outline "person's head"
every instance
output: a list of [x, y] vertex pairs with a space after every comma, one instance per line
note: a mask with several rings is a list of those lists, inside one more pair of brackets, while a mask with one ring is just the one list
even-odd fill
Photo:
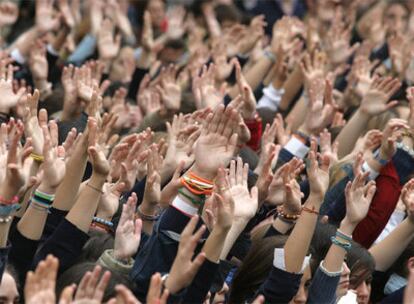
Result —
[[134, 71], [135, 63], [135, 59], [134, 50], [130, 47], [126, 46], [121, 49], [118, 55], [113, 62], [111, 66], [111, 69], [109, 77], [111, 81], [119, 81], [125, 83], [130, 81]]
[[410, 12], [409, 8], [407, 5], [405, 0], [393, 0], [389, 1], [384, 10], [383, 17], [383, 25], [386, 31], [388, 36], [397, 33], [404, 33], [408, 27], [408, 23]]
[[[64, 288], [75, 283], [78, 287], [83, 277], [88, 271], [91, 272], [95, 269], [96, 263], [92, 262], [85, 262], [76, 264], [67, 270], [61, 275], [58, 278], [56, 286], [56, 293], [58, 297], [59, 297]], [[116, 292], [115, 288], [117, 284], [122, 284], [131, 290], [134, 290], [133, 285], [126, 274], [114, 271], [110, 271], [111, 275], [108, 285], [104, 293], [103, 302], [108, 302], [111, 298], [116, 297]], [[101, 276], [110, 269], [102, 267]]]
[[20, 303], [20, 299], [18, 290], [18, 286], [17, 282], [15, 278], [17, 277], [15, 274], [13, 269], [9, 266], [7, 266], [2, 278], [0, 286], [0, 304], [15, 304]]
[[185, 51], [185, 43], [182, 39], [179, 39], [175, 40], [171, 40], [166, 43], [163, 49], [159, 52], [158, 57], [162, 64], [166, 65], [179, 62]]
[[151, 16], [151, 19], [153, 27], [155, 27], [159, 29], [164, 21], [165, 17], [165, 4], [163, 0], [149, 0], [146, 8], [149, 12]]
[[[286, 242], [287, 236], [276, 236], [263, 238], [263, 237], [256, 238], [252, 236], [253, 243], [241, 266], [236, 273], [232, 283], [230, 295], [229, 299], [229, 303], [241, 303], [250, 298], [253, 297], [255, 292], [265, 280], [271, 270], [273, 263], [273, 253], [275, 248], [282, 248]], [[262, 235], [269, 227], [269, 225], [265, 225], [256, 231], [255, 234]]]
[[371, 287], [372, 275], [375, 269], [375, 262], [369, 251], [357, 243], [353, 243], [351, 249], [347, 255], [347, 264], [351, 272], [349, 282], [349, 288], [355, 290], [357, 294], [357, 298], [358, 304], [364, 304], [368, 303], [371, 291]]
[[414, 256], [414, 240], [412, 240], [401, 254], [397, 260], [396, 260], [391, 268], [393, 272], [402, 277], [407, 278], [408, 278], [409, 274], [408, 264], [409, 260], [413, 258]]
[[96, 262], [105, 250], [114, 248], [114, 237], [110, 234], [102, 231], [96, 230], [92, 230], [88, 233], [90, 237], [83, 248], [81, 255], [77, 261], [78, 263], [85, 262]]
[[215, 11], [217, 19], [223, 29], [228, 28], [235, 24], [240, 23], [241, 23], [243, 19], [243, 15], [242, 14], [237, 7], [233, 5], [220, 4], [215, 7]]

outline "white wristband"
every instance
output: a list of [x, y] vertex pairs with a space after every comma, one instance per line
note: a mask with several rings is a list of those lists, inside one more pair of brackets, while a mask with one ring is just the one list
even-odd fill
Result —
[[293, 135], [288, 142], [284, 147], [284, 149], [285, 149], [295, 156], [296, 156], [301, 159], [304, 159], [308, 152], [311, 149]]
[[19, 49], [15, 48], [17, 49], [13, 49], [13, 50], [10, 54], [10, 55], [14, 60], [20, 64], [24, 64], [26, 61], [26, 60], [19, 50]]
[[378, 172], [370, 167], [368, 163], [365, 161], [362, 166], [362, 171], [365, 172], [370, 172], [369, 176], [368, 177], [370, 181], [373, 180], [374, 180], [379, 176], [379, 172]]
[[173, 201], [171, 205], [171, 206], [188, 216], [191, 217], [197, 214], [199, 209], [192, 206], [188, 203], [183, 200], [178, 194]]

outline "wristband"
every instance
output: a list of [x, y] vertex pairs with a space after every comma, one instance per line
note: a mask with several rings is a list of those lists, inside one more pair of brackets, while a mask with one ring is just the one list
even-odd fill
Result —
[[200, 200], [198, 200], [196, 199], [184, 192], [184, 190], [180, 189], [179, 188], [178, 193], [190, 201], [195, 205], [202, 206], [205, 202], [205, 195], [201, 195], [199, 196]]
[[147, 215], [141, 212], [140, 210], [140, 206], [138, 206], [136, 210], [137, 215], [138, 214], [142, 221], [149, 221], [151, 222], [156, 221], [160, 218], [160, 214], [154, 215]]
[[269, 59], [272, 63], [275, 63], [276, 61], [276, 57], [271, 51], [267, 50], [264, 51], [264, 56]]
[[8, 216], [14, 212], [20, 209], [20, 205], [17, 203], [13, 204], [5, 205], [0, 205], [0, 216]]
[[313, 205], [312, 208], [310, 208], [303, 206], [302, 209], [302, 211], [304, 211], [312, 214], [319, 215], [319, 212], [315, 210], [315, 208]]
[[19, 200], [18, 196], [14, 196], [11, 200], [6, 200], [4, 197], [0, 196], [0, 205], [10, 205], [17, 204]]
[[99, 223], [109, 227], [111, 228], [113, 227], [113, 223], [111, 221], [105, 220], [101, 218], [94, 216], [93, 218], [93, 222]]
[[352, 246], [351, 243], [347, 242], [342, 242], [337, 239], [336, 236], [332, 236], [331, 238], [331, 242], [335, 245], [336, 245], [342, 248], [347, 251], [349, 251]]
[[43, 163], [44, 159], [44, 157], [43, 156], [32, 152], [30, 155], [31, 158], [35, 161], [39, 163]]
[[188, 203], [186, 202], [177, 195], [171, 204], [171, 206], [189, 217], [191, 217], [197, 214], [199, 209], [192, 206]]
[[345, 234], [338, 229], [337, 229], [336, 233], [336, 237], [338, 237], [349, 242], [352, 242], [353, 241], [352, 237]]
[[100, 194], [104, 194], [104, 192], [102, 190], [95, 187], [89, 184], [89, 183], [90, 182], [86, 183], [86, 187], [87, 186], [92, 189], [96, 191], [97, 192], [102, 193]]
[[368, 163], [365, 161], [362, 166], [362, 171], [365, 172], [370, 172], [369, 176], [369, 180], [374, 180], [379, 176], [379, 172], [378, 172], [370, 167]]

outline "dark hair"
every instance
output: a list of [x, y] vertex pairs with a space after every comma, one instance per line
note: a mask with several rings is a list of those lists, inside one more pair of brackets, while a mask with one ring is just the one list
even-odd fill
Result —
[[390, 0], [386, 2], [386, 5], [384, 9], [384, 15], [390, 7], [395, 5], [399, 5], [402, 6], [407, 13], [408, 14], [410, 14], [410, 9], [408, 5], [406, 0]]
[[[352, 248], [347, 252], [346, 263], [351, 273], [350, 278], [350, 285], [355, 288], [364, 281], [370, 280], [372, 278], [372, 274], [375, 269], [375, 261], [367, 249], [366, 249], [356, 242], [352, 242]], [[318, 223], [310, 245], [310, 252], [311, 256], [310, 265], [312, 277], [313, 277], [322, 260], [325, 258], [328, 251], [331, 246], [331, 237], [336, 234], [337, 228], [330, 224], [326, 224]]]
[[236, 6], [232, 5], [231, 5], [220, 4], [215, 7], [215, 11], [218, 22], [221, 24], [226, 21], [238, 23], [241, 23], [243, 19], [243, 15], [240, 11]]
[[88, 234], [90, 238], [83, 247], [82, 252], [80, 256], [77, 261], [77, 263], [87, 262], [91, 262], [95, 263], [99, 258], [105, 250], [114, 248], [114, 237], [110, 234], [102, 231], [94, 230], [90, 230]]
[[[56, 292], [59, 297], [64, 288], [74, 283], [78, 285], [81, 281], [83, 277], [88, 271], [92, 272], [96, 265], [96, 263], [90, 262], [86, 262], [82, 263], [78, 263], [67, 270], [58, 278], [56, 286]], [[122, 284], [129, 288], [129, 289], [134, 290], [132, 282], [128, 279], [128, 275], [122, 274], [119, 272], [110, 270], [102, 266], [101, 276], [106, 271], [111, 271], [111, 277], [109, 281], [108, 285], [104, 293], [103, 302], [105, 302], [116, 296], [115, 285]]]
[[[287, 239], [287, 235], [280, 235], [265, 238], [261, 237], [257, 239], [253, 238], [253, 242], [251, 247], [241, 266], [237, 271], [234, 277], [230, 291], [229, 299], [229, 303], [242, 303], [247, 299], [252, 298], [257, 289], [262, 285], [272, 268], [273, 263], [274, 249], [283, 247]], [[258, 229], [257, 233], [261, 234], [265, 230], [269, 229], [269, 225], [265, 225], [263, 228]]]
[[407, 266], [407, 263], [410, 258], [414, 256], [414, 240], [411, 240], [411, 241], [405, 249], [401, 254], [397, 260], [396, 260], [391, 268], [395, 273], [403, 277], [407, 278], [409, 273]]
[[350, 277], [350, 288], [354, 289], [358, 287], [363, 281], [372, 281], [372, 274], [375, 269], [375, 260], [366, 248], [362, 247], [359, 243], [353, 242], [350, 250], [348, 251], [346, 261], [347, 265], [351, 272]]

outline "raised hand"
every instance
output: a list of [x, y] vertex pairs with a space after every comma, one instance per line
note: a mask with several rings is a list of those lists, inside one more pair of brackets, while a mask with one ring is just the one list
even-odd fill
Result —
[[215, 46], [212, 51], [212, 55], [215, 66], [215, 80], [221, 82], [227, 80], [233, 70], [235, 61], [233, 60], [228, 61], [226, 51], [226, 44], [220, 42], [215, 45]]
[[174, 65], [170, 65], [167, 69], [162, 72], [161, 79], [161, 85], [157, 86], [157, 90], [161, 97], [163, 103], [166, 109], [172, 111], [179, 111], [181, 104], [181, 88], [177, 81], [177, 69]]
[[387, 101], [397, 92], [401, 85], [400, 81], [397, 79], [389, 77], [385, 77], [381, 78], [377, 76], [375, 76], [373, 81], [368, 92], [363, 98], [361, 102], [360, 111], [365, 114], [371, 116], [378, 115], [388, 110], [397, 105], [398, 101], [392, 101], [387, 104]]
[[331, 137], [331, 133], [326, 129], [324, 129], [320, 134], [320, 146], [322, 154], [326, 155], [330, 158], [330, 162], [332, 165], [338, 162], [338, 142], [336, 142], [332, 143]]
[[121, 43], [121, 38], [120, 34], [114, 37], [114, 26], [113, 22], [109, 19], [105, 19], [102, 23], [100, 29], [98, 33], [98, 45], [99, 55], [101, 59], [106, 60], [111, 60], [116, 57], [120, 49]]
[[169, 10], [167, 15], [168, 19], [168, 23], [167, 36], [169, 39], [174, 40], [179, 39], [184, 35], [185, 31], [184, 23], [185, 11], [184, 7], [180, 6], [176, 6]]
[[67, 0], [59, 0], [58, 3], [60, 12], [66, 25], [70, 28], [72, 28], [74, 27], [76, 23], [71, 8], [70, 8]]
[[196, 125], [192, 125], [186, 126], [183, 114], [179, 114], [174, 116], [172, 123], [167, 122], [168, 142], [168, 146], [167, 153], [165, 159], [166, 164], [173, 166], [175, 168], [180, 162], [184, 162], [186, 169], [192, 164], [194, 160], [193, 147], [196, 140], [200, 134]]
[[53, 1], [49, 0], [44, 0], [46, 1], [37, 1], [36, 4], [36, 26], [39, 31], [43, 33], [54, 30], [55, 29], [60, 25], [60, 17], [58, 13], [57, 15], [53, 8]]
[[186, 287], [191, 283], [199, 268], [204, 261], [205, 257], [204, 253], [199, 254], [193, 259], [195, 249], [206, 228], [203, 224], [194, 234], [199, 217], [198, 215], [194, 215], [191, 219], [183, 231], [182, 231], [179, 245], [176, 257], [172, 266], [168, 277], [165, 283], [165, 287], [173, 294], [174, 294]]
[[137, 251], [140, 243], [141, 235], [142, 221], [139, 219], [135, 219], [135, 211], [137, 202], [137, 198], [134, 192], [128, 199], [128, 200], [122, 207], [122, 212], [120, 220], [118, 224], [115, 237], [114, 248], [114, 257], [118, 260], [126, 260], [132, 257]]
[[310, 108], [306, 115], [305, 120], [299, 130], [306, 134], [311, 135], [319, 135], [320, 132], [332, 122], [336, 107], [333, 100], [333, 91], [332, 82], [318, 78], [312, 81], [308, 90], [309, 94], [309, 98]]
[[5, 26], [14, 24], [17, 20], [19, 13], [19, 8], [17, 4], [11, 1], [5, 1], [0, 3], [0, 24], [1, 26]]
[[256, 100], [253, 93], [252, 89], [243, 75], [240, 64], [237, 60], [235, 60], [236, 76], [237, 84], [239, 89], [239, 93], [240, 93], [243, 99], [243, 106], [241, 109], [241, 114], [244, 119], [253, 119], [256, 112]]
[[[46, 46], [40, 41], [35, 41], [31, 49], [30, 55], [28, 63], [29, 63], [30, 70], [32, 74], [35, 81], [42, 81], [47, 80], [48, 72], [48, 64], [46, 56]], [[38, 88], [41, 89], [43, 88]]]
[[[130, 289], [129, 289], [125, 286], [121, 284], [118, 285], [114, 287], [117, 293], [116, 299], [113, 299], [106, 303], [111, 304], [141, 304], [141, 303], [134, 295]], [[158, 304], [163, 304], [162, 301], [159, 301]], [[147, 303], [152, 303], [149, 301], [147, 301]], [[151, 285], [152, 285], [152, 279], [151, 281]], [[151, 286], [150, 287], [151, 290]]]
[[193, 169], [197, 175], [211, 180], [216, 174], [219, 167], [226, 167], [235, 152], [238, 137], [235, 133], [237, 126], [237, 113], [230, 105], [225, 109], [223, 105], [219, 105], [214, 112], [208, 115], [199, 138], [195, 147], [195, 163]]
[[327, 154], [322, 154], [318, 157], [320, 164], [318, 164], [317, 155], [317, 144], [315, 139], [311, 139], [311, 146], [310, 150], [308, 154], [307, 165], [307, 173], [310, 186], [310, 195], [318, 198], [321, 204], [329, 185], [329, 174], [330, 160]]
[[25, 133], [26, 137], [32, 138], [33, 146], [33, 150], [35, 154], [41, 155], [43, 150], [44, 145], [44, 141], [42, 127], [47, 125], [48, 118], [47, 111], [43, 109], [40, 110], [39, 113], [37, 112], [40, 93], [37, 89], [33, 94], [34, 95], [28, 94], [25, 100], [23, 115], [23, 120], [25, 127]]
[[49, 121], [49, 128], [47, 125], [43, 125], [42, 128], [44, 141], [43, 152], [44, 161], [41, 166], [42, 171], [43, 169], [43, 174], [39, 190], [43, 191], [50, 194], [54, 193], [59, 185], [62, 181], [64, 177], [66, 170], [65, 161], [64, 159], [65, 155], [65, 151], [63, 146], [58, 146], [58, 127], [56, 121]]
[[215, 188], [211, 198], [213, 207], [215, 211], [216, 216], [214, 225], [213, 229], [219, 229], [219, 231], [227, 231], [231, 228], [235, 214], [235, 206], [236, 202], [230, 190], [230, 185], [228, 179], [226, 179], [226, 174], [224, 169], [220, 168], [218, 171], [217, 177], [215, 181]]
[[9, 138], [5, 177], [0, 188], [0, 196], [8, 200], [12, 200], [27, 183], [29, 176], [29, 172], [27, 172], [27, 167], [26, 160], [33, 150], [31, 146], [31, 140], [29, 137], [26, 144], [22, 149], [20, 146], [20, 141], [22, 137], [24, 128], [22, 122], [20, 121], [15, 122], [12, 118], [9, 123], [10, 132], [9, 133]]
[[408, 89], [407, 87], [406, 93], [407, 99], [409, 102], [410, 113], [408, 118], [407, 121], [410, 127], [410, 131], [414, 131], [414, 87], [409, 87]]
[[395, 143], [401, 138], [401, 134], [403, 129], [409, 129], [409, 125], [404, 120], [400, 119], [391, 119], [387, 124], [383, 132], [379, 155], [381, 159], [386, 160], [390, 160], [396, 151]]
[[229, 183], [230, 191], [231, 196], [234, 201], [234, 217], [248, 220], [252, 218], [256, 213], [258, 208], [258, 191], [257, 187], [253, 187], [249, 193], [247, 181], [249, 165], [247, 164], [243, 164], [242, 158], [238, 157], [237, 162], [233, 160], [230, 163], [230, 170], [227, 178]]
[[328, 32], [326, 42], [326, 47], [331, 63], [336, 66], [347, 61], [347, 60], [356, 50], [359, 46], [359, 43], [355, 43], [351, 48], [350, 42], [352, 30], [352, 26], [347, 26], [343, 20], [343, 16], [342, 12], [339, 8], [335, 15], [331, 28]]
[[152, 274], [150, 286], [148, 291], [146, 299], [146, 303], [151, 304], [167, 304], [167, 300], [169, 295], [169, 290], [167, 289], [162, 290], [163, 288], [162, 279], [161, 281], [161, 276], [159, 273], [155, 273], [153, 276]]
[[153, 50], [154, 44], [154, 39], [152, 25], [151, 15], [147, 9], [144, 13], [144, 21], [142, 35], [141, 39], [141, 43], [144, 49], [149, 52]]
[[192, 87], [197, 109], [202, 109], [208, 107], [213, 109], [223, 101], [224, 95], [224, 90], [220, 88], [220, 90], [215, 87], [215, 65], [211, 63], [208, 69], [205, 65], [200, 76], [196, 75], [193, 76], [193, 83]]
[[155, 145], [151, 145], [150, 152], [148, 157], [147, 166], [148, 167], [146, 183], [143, 200], [143, 203], [149, 204], [153, 206], [158, 204], [160, 202], [161, 194], [161, 178], [160, 171], [162, 167], [163, 158], [159, 153], [158, 149]]
[[376, 186], [374, 181], [370, 181], [365, 185], [366, 180], [370, 172], [364, 173], [359, 173], [352, 182], [348, 182], [348, 183], [345, 189], [346, 205], [346, 215], [343, 221], [349, 225], [353, 228], [357, 226], [359, 222], [365, 218], [368, 212], [371, 203], [376, 191]]
[[109, 283], [111, 275], [110, 271], [105, 271], [101, 277], [102, 267], [97, 265], [92, 272], [86, 272], [78, 286], [76, 290], [75, 296], [73, 298], [74, 290], [74, 286], [70, 286], [65, 288], [63, 292], [59, 303], [82, 303], [95, 304], [102, 303], [105, 291]]
[[0, 112], [5, 114], [9, 114], [11, 109], [16, 106], [18, 102], [22, 97], [26, 91], [23, 87], [19, 89], [15, 94], [13, 88], [13, 65], [7, 65], [6, 60], [0, 60], [0, 96], [2, 96], [0, 103]]
[[106, 177], [110, 170], [110, 166], [109, 162], [106, 157], [102, 147], [98, 143], [98, 128], [97, 123], [95, 119], [89, 116], [88, 123], [88, 152], [89, 158], [92, 164], [93, 174], [107, 178]]
[[300, 213], [302, 204], [301, 205], [301, 200], [304, 196], [300, 189], [300, 187], [296, 179], [301, 171], [304, 169], [304, 165], [301, 160], [297, 160], [294, 162], [289, 162], [288, 167], [285, 172], [282, 176], [283, 184], [284, 182], [285, 201], [283, 204], [283, 211], [287, 214], [292, 215], [296, 215]]
[[46, 259], [40, 262], [37, 266], [34, 272], [30, 270], [27, 274], [24, 290], [25, 302], [31, 304], [41, 303], [48, 304], [52, 304], [56, 303], [56, 295], [55, 290], [57, 274], [59, 263], [58, 259], [52, 256], [53, 255], [48, 255]]

